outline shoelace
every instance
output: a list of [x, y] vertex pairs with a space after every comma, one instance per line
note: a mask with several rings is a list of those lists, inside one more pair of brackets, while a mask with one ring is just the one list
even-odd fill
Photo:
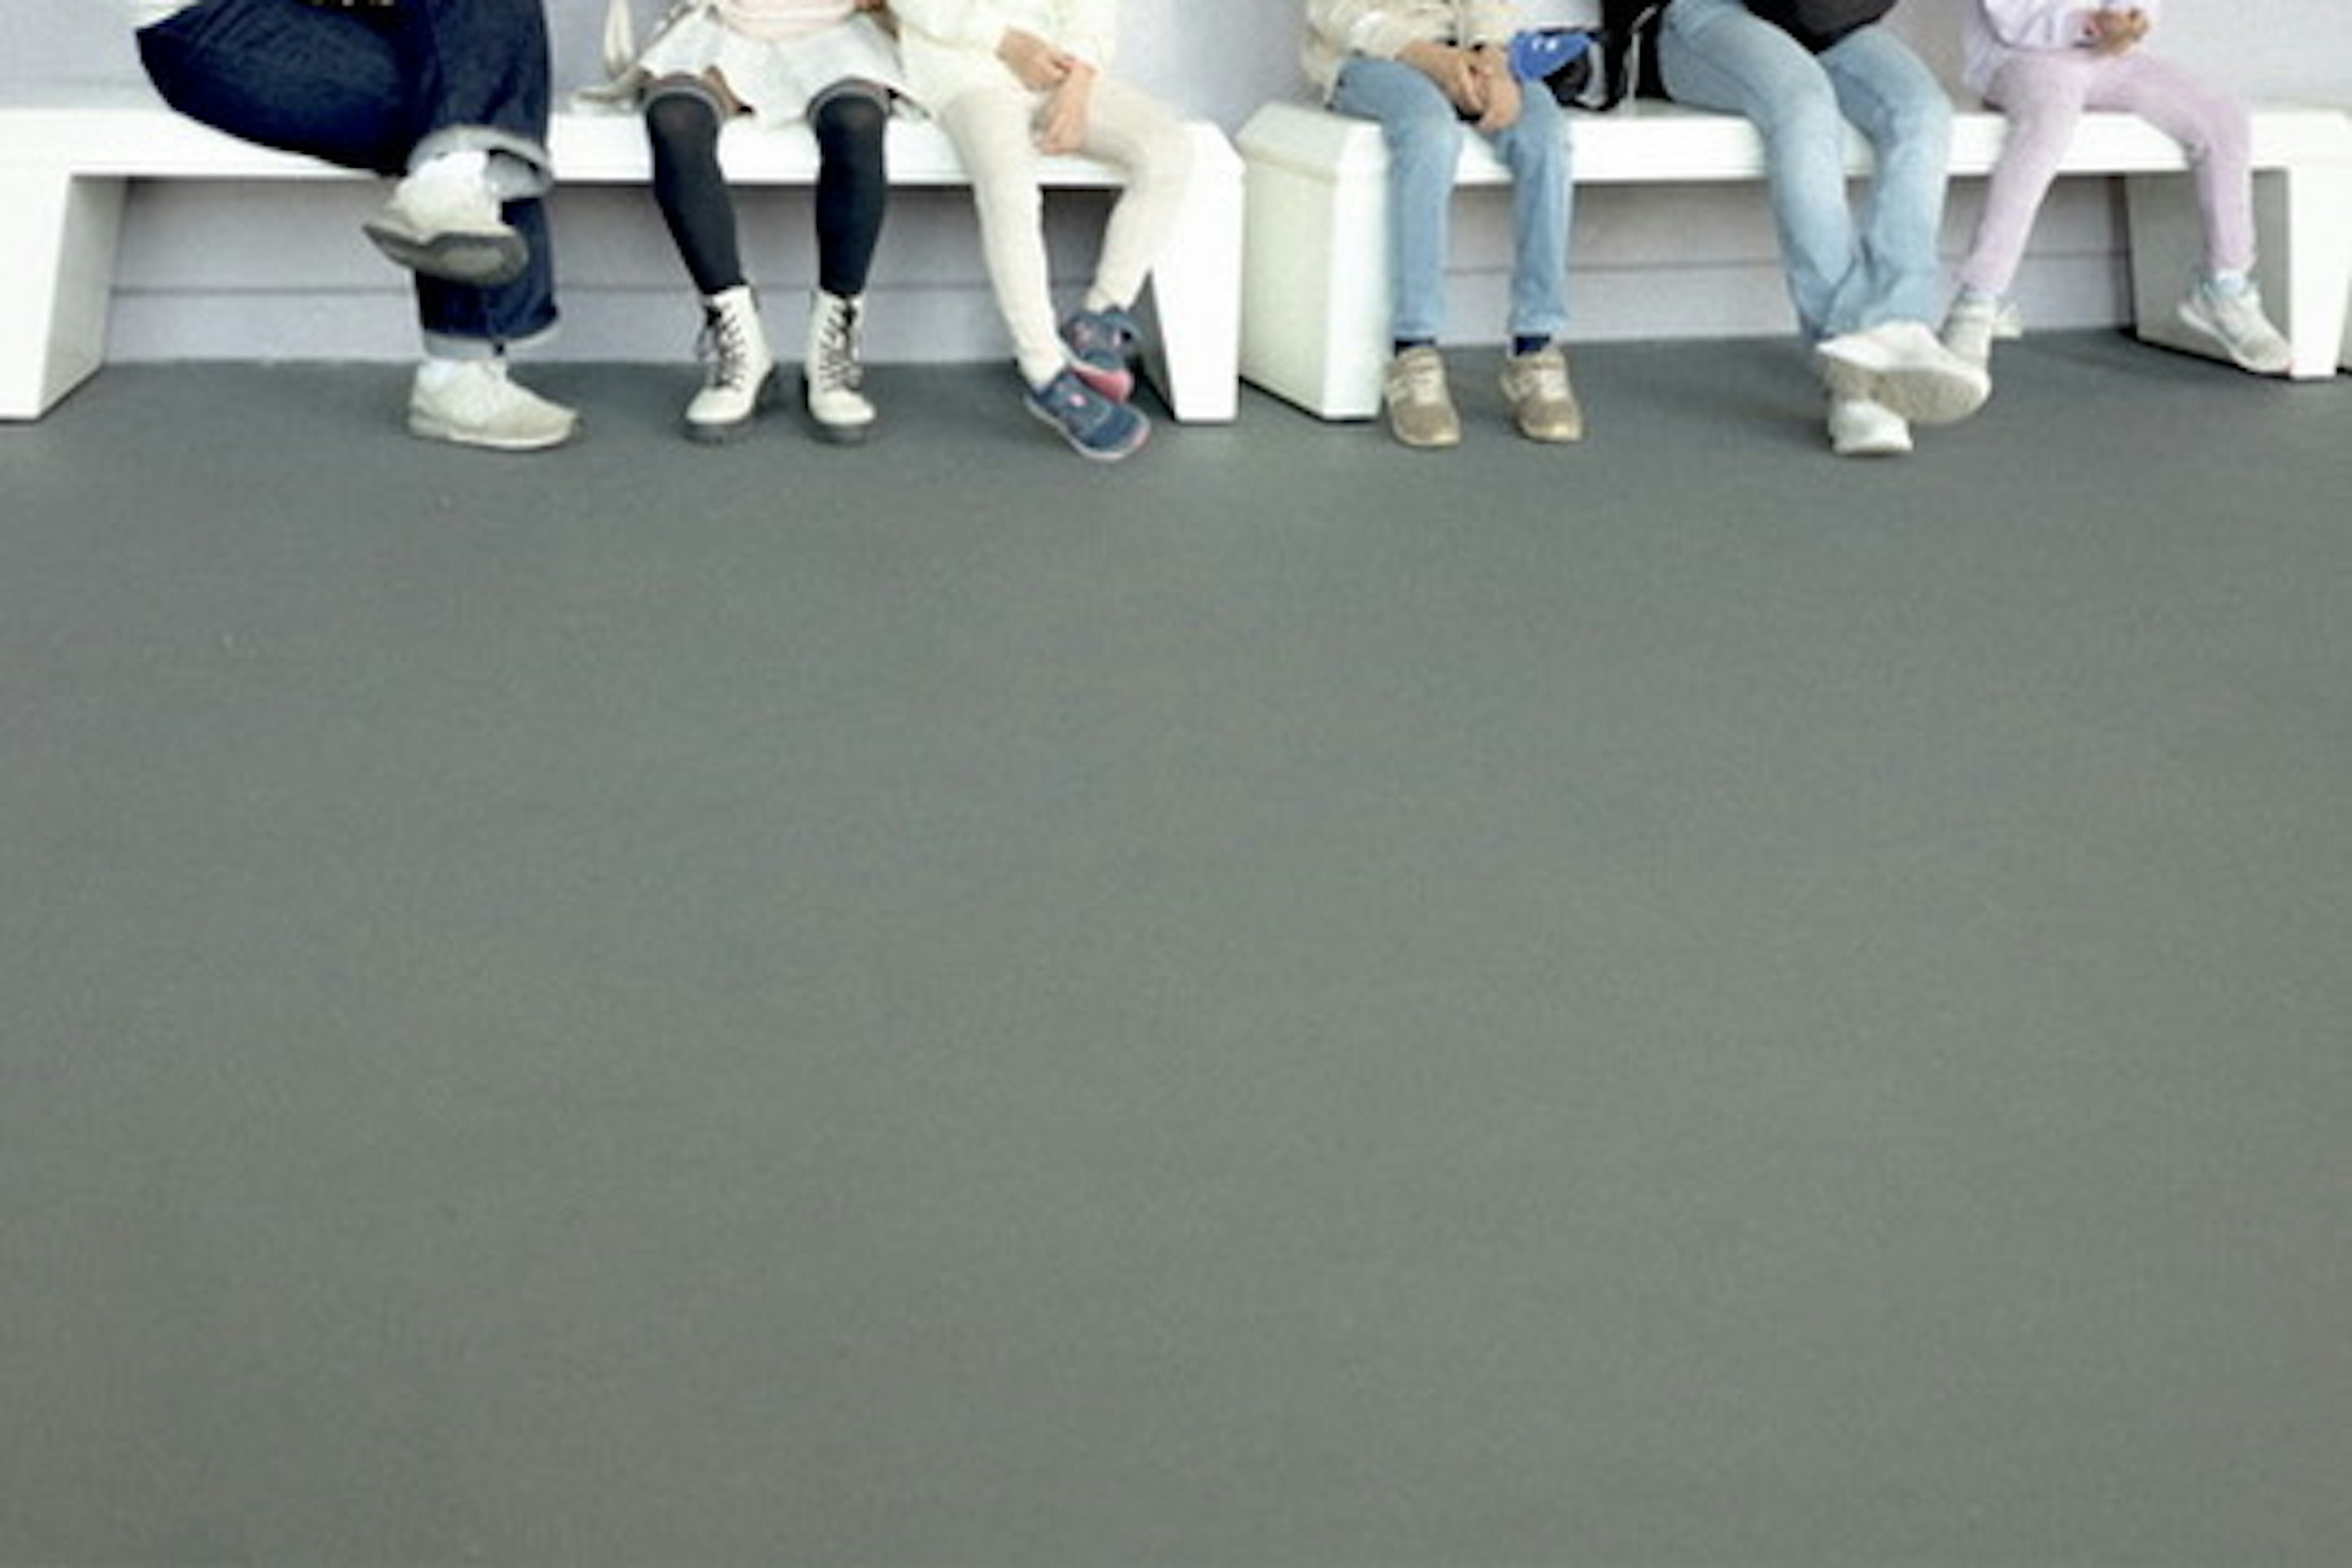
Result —
[[1539, 360], [1523, 368], [1527, 384], [1531, 391], [1547, 399], [1559, 399], [1568, 395], [1568, 379], [1564, 363], [1547, 360]]
[[815, 378], [822, 384], [856, 390], [862, 383], [862, 367], [856, 352], [857, 306], [845, 300], [826, 308], [819, 326]]
[[712, 387], [737, 390], [746, 387], [751, 376], [749, 321], [743, 315], [726, 312], [714, 313], [707, 322], [698, 346], [698, 353], [710, 365], [709, 383]]
[[1444, 396], [1446, 385], [1442, 363], [1434, 359], [1417, 359], [1405, 366], [1404, 380], [1409, 397], [1415, 403], [1435, 403]]
[[2209, 312], [2231, 338], [2241, 339], [2257, 335], [2263, 323], [2262, 307], [2258, 291], [2251, 288], [2236, 293], [2225, 293], [2210, 289], [2207, 294]]

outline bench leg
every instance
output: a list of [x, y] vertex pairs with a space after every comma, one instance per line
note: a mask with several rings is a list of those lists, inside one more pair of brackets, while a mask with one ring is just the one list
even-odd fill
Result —
[[1243, 186], [1240, 162], [1221, 131], [1206, 125], [1192, 127], [1192, 175], [1166, 253], [1160, 259], [1150, 279], [1150, 293], [1158, 328], [1148, 349], [1145, 368], [1180, 422], [1233, 422], [1237, 416], [1243, 228]]
[[0, 169], [0, 210], [9, 213], [8, 232], [0, 236], [0, 300], [9, 303], [0, 313], [0, 420], [37, 420], [102, 364], [124, 191], [121, 180], [82, 178], [45, 171]]
[[1385, 227], [1385, 168], [1359, 160], [1343, 161], [1336, 171], [1301, 168], [1270, 157], [1249, 161], [1241, 371], [1250, 383], [1327, 420], [1362, 420], [1378, 415], [1389, 339], [1389, 260]]
[[[2256, 215], [2265, 304], [2294, 346], [2293, 378], [2323, 379], [2335, 375], [2339, 363], [2352, 363], [2352, 345], [2347, 340], [2347, 300], [2352, 290], [2352, 166], [2318, 164], [2257, 174]], [[2147, 174], [2126, 179], [2137, 333], [2146, 342], [2217, 358], [2218, 348], [2178, 321], [2176, 308], [2202, 262], [2202, 227], [2188, 176]]]

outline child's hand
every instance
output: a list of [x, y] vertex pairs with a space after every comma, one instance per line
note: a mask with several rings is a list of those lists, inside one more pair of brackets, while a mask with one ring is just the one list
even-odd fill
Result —
[[1050, 91], [1060, 85], [1078, 61], [1038, 36], [1018, 28], [1007, 28], [998, 47], [997, 56], [1024, 85], [1034, 91]]
[[1509, 68], [1507, 53], [1495, 49], [1479, 49], [1473, 57], [1473, 64], [1480, 87], [1482, 109], [1476, 128], [1489, 135], [1506, 131], [1518, 120], [1522, 110], [1522, 87]]
[[1462, 114], [1473, 116], [1482, 115], [1486, 110], [1486, 96], [1483, 81], [1468, 51], [1441, 44], [1423, 42], [1410, 45], [1398, 56], [1401, 61], [1426, 74]]
[[1047, 154], [1063, 154], [1076, 152], [1084, 142], [1088, 120], [1091, 90], [1097, 75], [1093, 68], [1076, 61], [1057, 87], [1053, 89], [1040, 112], [1036, 123], [1036, 142], [1040, 151]]
[[2148, 16], [2139, 8], [2103, 9], [2092, 13], [2093, 49], [2103, 56], [2124, 53], [2145, 38], [2150, 25]]

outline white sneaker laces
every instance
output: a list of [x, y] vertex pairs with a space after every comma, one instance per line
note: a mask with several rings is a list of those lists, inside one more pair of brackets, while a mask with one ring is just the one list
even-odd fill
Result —
[[1442, 363], [1433, 356], [1415, 356], [1403, 366], [1403, 384], [1408, 399], [1416, 405], [1433, 405], [1444, 400], [1448, 385]]
[[1521, 367], [1527, 391], [1547, 401], [1565, 399], [1570, 392], [1565, 362], [1559, 357], [1548, 354], [1530, 357]]
[[750, 334], [751, 320], [745, 313], [721, 310], [710, 315], [698, 343], [698, 354], [709, 364], [709, 384], [714, 388], [740, 390], [749, 386], [752, 368]]

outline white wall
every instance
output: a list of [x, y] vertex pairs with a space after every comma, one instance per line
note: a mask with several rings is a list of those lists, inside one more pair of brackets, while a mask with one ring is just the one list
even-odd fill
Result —
[[[111, 349], [116, 357], [404, 357], [415, 342], [402, 282], [355, 236], [371, 199], [362, 188], [180, 187], [137, 191], [125, 239]], [[1603, 338], [1780, 332], [1790, 323], [1760, 193], [1746, 189], [1586, 192], [1576, 232], [1575, 335]], [[678, 267], [649, 202], [637, 193], [578, 189], [562, 195], [556, 209], [567, 329], [550, 354], [594, 359], [667, 359], [684, 354], [697, 321]], [[1124, 68], [1145, 84], [1234, 130], [1259, 101], [1301, 91], [1294, 58], [1298, 7], [1291, 0], [1127, 0]], [[957, 193], [909, 193], [894, 204], [876, 279], [871, 348], [877, 359], [993, 357], [1005, 350], [976, 268], [968, 203]], [[2170, 51], [2210, 62], [2229, 61], [2246, 97], [2309, 97], [2352, 104], [2352, 0], [2175, 0], [2162, 29]], [[2126, 298], [2112, 186], [2105, 181], [2064, 182], [2045, 214], [2020, 289], [2035, 320], [2053, 326], [2119, 321]], [[32, 81], [139, 79], [120, 6], [108, 0], [50, 5], [14, 0], [0, 12], [0, 93]], [[778, 298], [806, 287], [812, 266], [804, 195], [751, 192], [744, 200], [747, 257], [758, 280]], [[1459, 238], [1456, 333], [1468, 341], [1499, 331], [1500, 273], [1507, 264], [1496, 203], [1478, 197]], [[559, 82], [575, 85], [593, 75], [604, 0], [549, 0]], [[1950, 79], [1956, 79], [1958, 0], [1908, 0], [1894, 23]], [[1075, 277], [1087, 258], [1097, 209], [1086, 198], [1066, 199], [1055, 226], [1056, 264]], [[1957, 184], [1945, 238], [1955, 248], [1975, 213], [1977, 187]], [[641, 20], [662, 0], [637, 0]]]

